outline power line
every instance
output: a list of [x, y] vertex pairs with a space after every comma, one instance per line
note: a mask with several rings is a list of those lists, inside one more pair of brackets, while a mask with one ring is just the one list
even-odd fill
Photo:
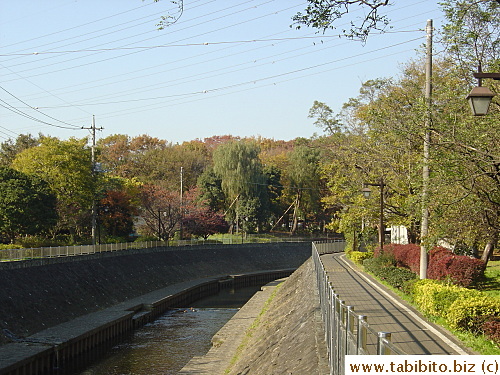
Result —
[[1, 86], [0, 85], [0, 89], [7, 93], [25, 105], [35, 110], [41, 114], [51, 119], [64, 124], [71, 126], [69, 127], [57, 125], [40, 120], [32, 116], [27, 114], [12, 106], [6, 102], [2, 100], [1, 101], [9, 107], [1, 106], [12, 111], [20, 115], [31, 119], [35, 121], [43, 123], [50, 126], [67, 129], [71, 129], [75, 130], [79, 128], [75, 125], [70, 124], [48, 115], [42, 112], [38, 108], [32, 107], [24, 101], [13, 94]]

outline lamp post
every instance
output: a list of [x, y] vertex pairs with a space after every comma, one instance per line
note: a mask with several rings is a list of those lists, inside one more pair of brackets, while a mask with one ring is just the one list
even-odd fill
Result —
[[474, 116], [482, 116], [487, 114], [492, 98], [496, 95], [489, 88], [482, 86], [482, 79], [489, 79], [500, 80], [500, 73], [483, 73], [481, 70], [481, 66], [479, 66], [479, 73], [474, 73], [474, 77], [478, 79], [478, 86], [474, 87], [466, 98], [469, 103]]
[[385, 235], [384, 220], [384, 189], [386, 185], [381, 177], [380, 183], [364, 183], [364, 187], [362, 191], [365, 198], [369, 198], [371, 194], [371, 189], [367, 186], [375, 186], [380, 187], [380, 203], [379, 224], [378, 233], [379, 239], [379, 243], [380, 251], [383, 252], [384, 240]]

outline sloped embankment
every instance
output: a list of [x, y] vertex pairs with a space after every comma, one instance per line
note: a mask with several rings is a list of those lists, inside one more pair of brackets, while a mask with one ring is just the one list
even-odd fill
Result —
[[174, 284], [202, 278], [288, 268], [298, 268], [310, 255], [310, 243], [290, 244], [267, 244], [231, 245], [207, 247], [161, 248], [98, 254], [85, 256], [3, 263], [0, 266], [0, 345], [10, 341], [2, 333], [12, 333], [19, 337], [24, 337], [47, 328], [117, 304], [121, 302]]
[[281, 374], [329, 374], [324, 334], [319, 309], [319, 299], [312, 261], [308, 260], [284, 282], [270, 302], [269, 306], [257, 320], [247, 333], [249, 337], [244, 342], [237, 355], [237, 360], [230, 370], [229, 374], [247, 374], [258, 375]]
[[256, 294], [213, 338], [214, 346], [206, 356], [194, 359], [179, 373], [186, 374], [248, 374], [257, 375], [288, 374], [329, 374], [327, 354], [319, 308], [319, 300], [312, 261], [308, 260], [278, 287], [273, 282], [264, 288], [274, 289], [272, 293], [268, 290]]

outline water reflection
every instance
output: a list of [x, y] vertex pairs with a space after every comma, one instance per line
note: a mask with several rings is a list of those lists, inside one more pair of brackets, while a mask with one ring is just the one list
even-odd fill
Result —
[[192, 357], [206, 354], [211, 346], [211, 338], [238, 310], [260, 287], [252, 287], [233, 290], [224, 290], [216, 296], [209, 297], [198, 301], [188, 308], [177, 309], [170, 311], [157, 320], [134, 332], [128, 339], [109, 350], [102, 359], [79, 374], [84, 375], [159, 375], [176, 374]]

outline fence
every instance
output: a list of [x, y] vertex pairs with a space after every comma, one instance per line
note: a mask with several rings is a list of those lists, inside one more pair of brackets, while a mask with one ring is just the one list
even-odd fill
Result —
[[344, 375], [344, 361], [345, 355], [387, 355], [391, 354], [402, 355], [406, 354], [391, 343], [391, 334], [387, 332], [377, 332], [371, 328], [365, 315], [356, 315], [353, 306], [346, 305], [340, 296], [336, 294], [319, 255], [342, 252], [345, 246], [345, 242], [325, 242], [319, 243], [313, 242], [312, 247], [312, 256], [315, 268], [318, 285], [321, 311], [325, 330], [325, 335], [329, 359], [330, 375]]
[[76, 256], [133, 249], [143, 249], [159, 247], [170, 247], [178, 249], [179, 246], [216, 245], [228, 245], [248, 243], [263, 243], [286, 242], [311, 242], [312, 238], [276, 237], [267, 237], [247, 235], [246, 237], [224, 237], [214, 240], [195, 239], [187, 240], [178, 240], [166, 242], [162, 241], [131, 242], [127, 243], [116, 243], [89, 245], [44, 247], [36, 248], [10, 249], [4, 249], [0, 250], [0, 261], [15, 261], [33, 259]]

